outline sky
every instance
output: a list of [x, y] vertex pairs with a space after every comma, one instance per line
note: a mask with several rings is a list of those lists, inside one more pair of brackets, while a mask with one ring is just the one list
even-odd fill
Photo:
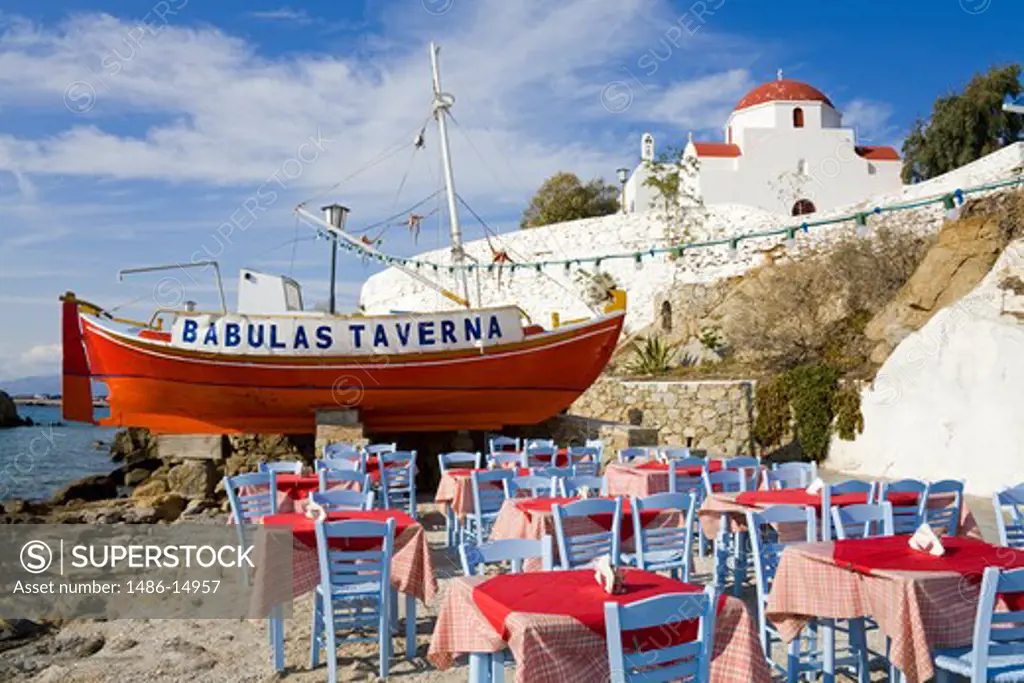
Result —
[[[232, 307], [241, 266], [291, 275], [303, 282], [307, 307], [327, 300], [329, 251], [292, 213], [301, 201], [313, 209], [336, 200], [350, 207], [349, 229], [362, 230], [406, 210], [440, 188], [436, 129], [427, 124], [424, 150], [410, 144], [430, 118], [429, 40], [441, 44], [443, 88], [455, 95], [451, 141], [458, 193], [497, 233], [517, 229], [519, 215], [543, 179], [562, 170], [614, 182], [615, 168], [637, 164], [642, 133], [652, 132], [660, 147], [684, 144], [690, 130], [696, 139], [721, 140], [721, 126], [742, 94], [783, 69], [786, 77], [808, 82], [828, 94], [863, 143], [898, 145], [915, 119], [927, 115], [936, 96], [961, 88], [973, 74], [996, 64], [1024, 61], [1024, 4], [1013, 0], [906, 0], [902, 2], [713, 0], [364, 0], [276, 3], [272, 0], [61, 0], [6, 0], [0, 14], [0, 379], [59, 372], [59, 295], [67, 290], [122, 314], [146, 318], [154, 307], [193, 299], [203, 308], [217, 304], [212, 273], [116, 277], [120, 268], [217, 259]], [[427, 215], [417, 236], [400, 224], [368, 229], [387, 252], [408, 255], [448, 243], [434, 199], [416, 211]], [[355, 307], [361, 282], [377, 269], [344, 252], [339, 263], [338, 299], [341, 310]], [[482, 225], [463, 214], [465, 239], [483, 237]]]

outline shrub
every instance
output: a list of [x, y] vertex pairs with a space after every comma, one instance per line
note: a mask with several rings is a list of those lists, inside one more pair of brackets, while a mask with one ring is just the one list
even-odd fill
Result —
[[676, 345], [667, 343], [658, 336], [646, 338], [638, 338], [632, 342], [633, 355], [626, 367], [628, 373], [640, 375], [659, 375], [669, 371], [672, 358], [676, 349]]

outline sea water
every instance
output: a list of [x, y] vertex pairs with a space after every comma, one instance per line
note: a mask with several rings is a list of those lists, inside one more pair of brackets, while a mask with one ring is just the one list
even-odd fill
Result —
[[[21, 417], [30, 417], [36, 424], [32, 426], [0, 429], [0, 502], [13, 498], [36, 499], [48, 498], [63, 486], [87, 475], [108, 473], [117, 467], [110, 460], [109, 446], [115, 434], [115, 429], [62, 421], [59, 406], [38, 406], [18, 405], [18, 412]], [[105, 417], [109, 414], [108, 408], [94, 408], [96, 418]]]

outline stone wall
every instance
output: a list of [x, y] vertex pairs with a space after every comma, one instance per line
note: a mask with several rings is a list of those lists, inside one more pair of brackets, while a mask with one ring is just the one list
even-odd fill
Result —
[[690, 445], [694, 448], [706, 450], [713, 455], [753, 454], [754, 445], [752, 439], [754, 382], [750, 380], [700, 381], [629, 381], [612, 378], [601, 378], [570, 407], [569, 412], [574, 415], [613, 422], [632, 422], [648, 428], [659, 429], [659, 443], [667, 445]]

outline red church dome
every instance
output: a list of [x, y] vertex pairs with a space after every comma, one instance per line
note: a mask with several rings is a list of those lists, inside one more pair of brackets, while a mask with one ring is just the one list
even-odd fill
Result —
[[812, 86], [802, 82], [786, 79], [779, 79], [759, 85], [747, 93], [738, 103], [734, 110], [739, 110], [772, 101], [815, 101], [824, 103], [834, 108], [834, 106], [827, 96]]

